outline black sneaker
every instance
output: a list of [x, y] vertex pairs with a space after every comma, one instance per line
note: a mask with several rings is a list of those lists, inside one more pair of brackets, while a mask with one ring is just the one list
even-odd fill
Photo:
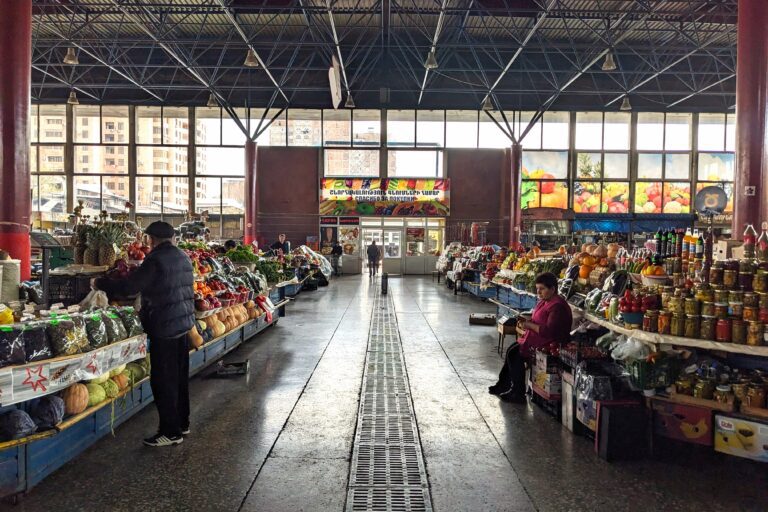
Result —
[[516, 393], [511, 390], [500, 394], [499, 396], [502, 400], [509, 403], [520, 404], [527, 404], [527, 399], [524, 394]]
[[181, 430], [181, 434], [184, 436], [191, 434], [189, 433], [191, 432], [189, 427], [186, 428]]
[[489, 386], [488, 391], [490, 394], [495, 395], [500, 395], [505, 392], [504, 388], [498, 385], [492, 385], [494, 386]]
[[143, 442], [144, 445], [152, 447], [158, 447], [176, 445], [182, 443], [184, 439], [181, 435], [177, 436], [168, 436], [161, 434], [157, 434], [149, 438], [144, 439]]

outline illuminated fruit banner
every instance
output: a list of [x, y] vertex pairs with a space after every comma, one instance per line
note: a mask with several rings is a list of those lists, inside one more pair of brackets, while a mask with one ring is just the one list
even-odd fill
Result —
[[450, 207], [449, 196], [449, 179], [323, 179], [321, 184], [320, 215], [424, 216], [429, 217], [448, 216]]

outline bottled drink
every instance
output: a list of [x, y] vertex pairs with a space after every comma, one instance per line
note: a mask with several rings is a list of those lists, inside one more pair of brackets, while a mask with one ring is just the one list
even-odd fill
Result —
[[657, 245], [657, 252], [662, 260], [666, 256], [667, 246], [667, 232], [662, 230], [661, 232], [660, 243], [658, 237], [656, 242], [660, 245]]
[[689, 249], [692, 235], [689, 227], [683, 236], [683, 240], [681, 250], [681, 257], [685, 260], [689, 260]]
[[705, 238], [704, 234], [702, 234], [698, 236], [695, 249], [695, 258], [698, 259], [702, 259], [704, 255], [704, 238]]
[[667, 249], [666, 253], [667, 257], [674, 257], [675, 253], [676, 239], [675, 230], [671, 229], [667, 234]]
[[749, 259], [755, 257], [755, 247], [757, 239], [757, 234], [755, 229], [752, 224], [747, 224], [743, 236], [744, 256]]
[[678, 228], [676, 235], [676, 239], [675, 256], [679, 258], [683, 255], [682, 249], [684, 242], [684, 230]]
[[662, 228], [660, 227], [656, 233], [655, 236], [655, 252], [658, 256], [659, 255], [661, 254], [662, 246], [662, 240], [664, 239], [664, 235], [662, 232]]
[[757, 256], [760, 262], [768, 262], [768, 222], [763, 222], [761, 227], [762, 231], [757, 241]]

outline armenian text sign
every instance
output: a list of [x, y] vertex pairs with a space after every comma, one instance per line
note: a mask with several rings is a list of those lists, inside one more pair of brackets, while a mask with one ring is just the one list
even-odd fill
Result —
[[327, 215], [422, 216], [438, 217], [448, 215], [450, 207], [449, 194], [449, 179], [324, 179], [321, 184], [320, 215]]

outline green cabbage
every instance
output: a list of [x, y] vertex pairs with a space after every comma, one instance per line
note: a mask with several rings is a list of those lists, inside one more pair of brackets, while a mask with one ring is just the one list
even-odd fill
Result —
[[117, 384], [112, 380], [108, 380], [100, 385], [103, 387], [107, 397], [111, 399], [116, 398], [119, 393], [119, 388]]
[[88, 390], [89, 394], [88, 406], [90, 407], [98, 404], [106, 399], [106, 394], [105, 390], [101, 385], [94, 383], [87, 383], [86, 386]]
[[110, 374], [111, 373], [107, 372], [97, 377], [86, 382], [96, 384], [101, 384], [107, 381], [110, 377]]
[[113, 369], [109, 372], [109, 377], [113, 377], [120, 374], [125, 370], [126, 366], [125, 364], [118, 366]]

